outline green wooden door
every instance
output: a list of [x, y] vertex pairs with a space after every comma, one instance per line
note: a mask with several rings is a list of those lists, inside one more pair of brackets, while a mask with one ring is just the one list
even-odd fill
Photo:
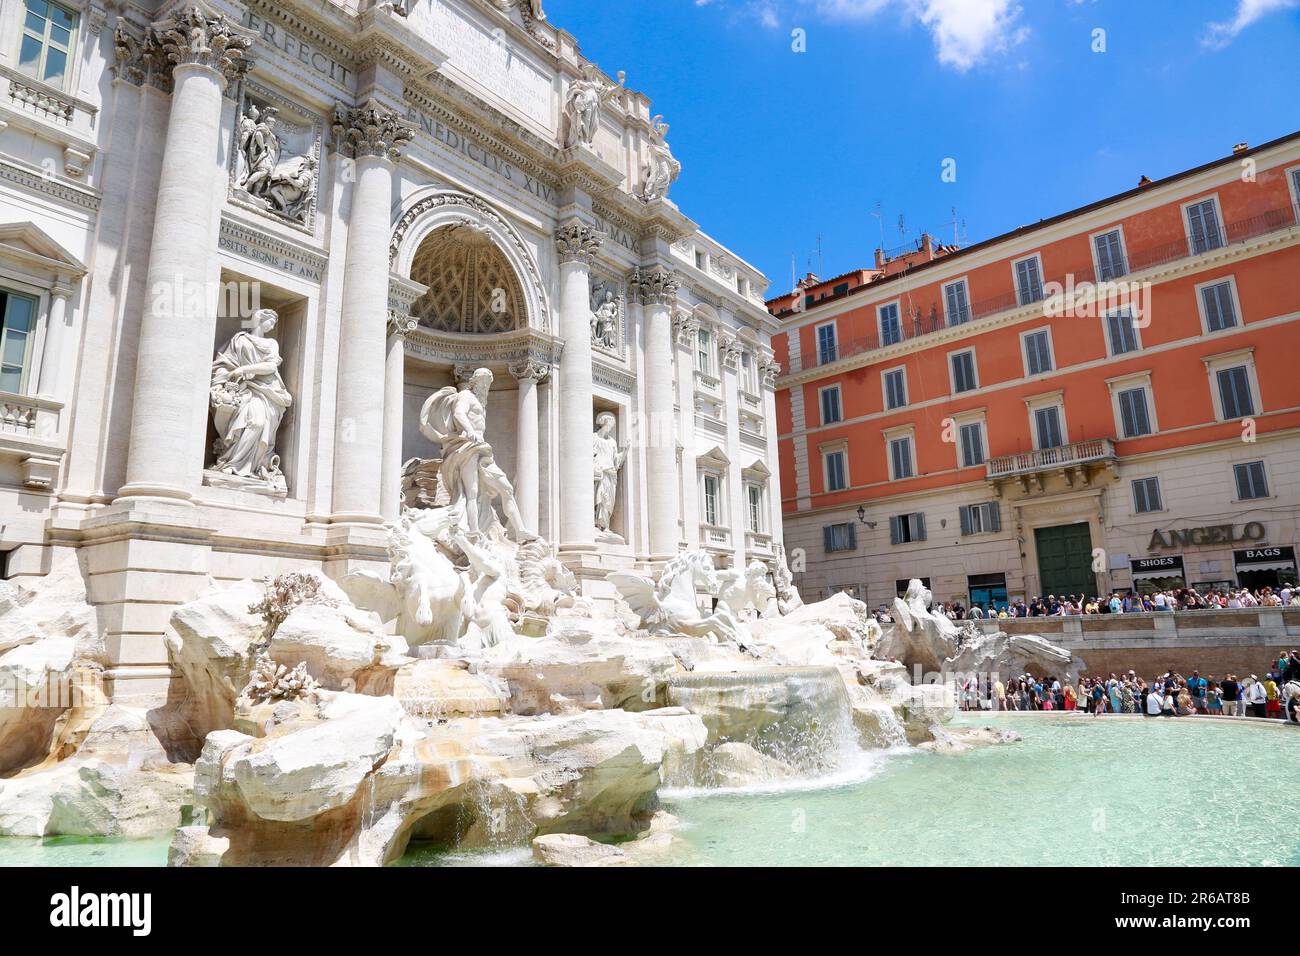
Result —
[[1092, 546], [1087, 522], [1034, 529], [1040, 577], [1040, 594], [1061, 596], [1070, 594], [1092, 596], [1096, 589], [1096, 578], [1092, 570]]

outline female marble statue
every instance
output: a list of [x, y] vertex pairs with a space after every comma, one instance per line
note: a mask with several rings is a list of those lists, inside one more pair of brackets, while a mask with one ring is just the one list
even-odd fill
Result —
[[279, 373], [281, 362], [278, 343], [268, 336], [278, 321], [278, 314], [272, 309], [260, 309], [252, 315], [251, 328], [236, 333], [218, 353], [212, 365], [210, 398], [217, 435], [215, 470], [231, 475], [262, 480], [279, 490], [285, 490], [285, 481], [274, 446], [281, 420], [293, 401]]
[[619, 471], [626, 457], [626, 449], [620, 449], [613, 435], [616, 419], [613, 413], [606, 411], [597, 416], [597, 429], [593, 437], [594, 457], [595, 505], [595, 520], [597, 529], [608, 532], [616, 497]]
[[591, 65], [583, 67], [582, 78], [572, 81], [569, 87], [564, 108], [565, 129], [564, 146], [571, 147], [580, 144], [592, 146], [599, 124], [599, 115], [601, 104], [612, 98], [622, 90], [626, 74], [620, 70], [617, 85], [608, 84], [602, 78], [598, 69]]

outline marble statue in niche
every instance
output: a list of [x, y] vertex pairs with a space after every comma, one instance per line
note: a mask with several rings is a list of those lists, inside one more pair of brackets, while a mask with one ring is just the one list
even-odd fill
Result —
[[595, 524], [601, 532], [610, 532], [610, 524], [617, 497], [618, 480], [619, 472], [626, 458], [627, 448], [619, 448], [615, 434], [617, 419], [612, 412], [604, 411], [596, 416], [597, 427], [593, 437], [594, 459]]
[[604, 282], [597, 282], [593, 288], [591, 328], [592, 344], [608, 351], [616, 351], [618, 347], [620, 318], [620, 306], [613, 289]]
[[650, 144], [651, 153], [650, 157], [643, 166], [643, 180], [640, 198], [647, 202], [665, 199], [671, 186], [681, 172], [681, 165], [672, 154], [665, 139], [670, 126], [662, 121], [662, 115], [656, 115], [652, 121], [653, 131]]
[[279, 316], [273, 309], [260, 309], [253, 314], [249, 328], [236, 333], [217, 354], [213, 362], [210, 385], [210, 403], [217, 436], [214, 446], [215, 462], [212, 470], [228, 475], [265, 482], [274, 491], [287, 493], [287, 486], [275, 448], [277, 432], [292, 400], [279, 371], [282, 360], [276, 340], [270, 337]]
[[520, 543], [532, 540], [538, 536], [525, 527], [515, 499], [512, 484], [495, 460], [492, 446], [485, 441], [486, 414], [485, 407], [493, 376], [488, 368], [479, 368], [472, 373], [462, 389], [451, 386], [442, 388], [427, 399], [420, 413], [419, 428], [426, 438], [442, 447], [440, 479], [449, 497], [449, 507], [463, 517], [464, 531], [473, 538], [490, 530], [494, 517], [492, 502], [498, 498], [512, 538]]
[[581, 144], [590, 147], [593, 143], [599, 124], [600, 106], [623, 90], [625, 79], [625, 71], [618, 71], [618, 84], [610, 84], [605, 81], [596, 67], [587, 63], [582, 69], [582, 78], [573, 81], [568, 88], [564, 110], [564, 130], [563, 145], [567, 148]]
[[250, 199], [264, 208], [296, 222], [306, 223], [318, 183], [318, 164], [314, 155], [286, 155], [283, 133], [277, 128], [280, 121], [278, 108], [247, 102], [237, 130], [234, 186]]

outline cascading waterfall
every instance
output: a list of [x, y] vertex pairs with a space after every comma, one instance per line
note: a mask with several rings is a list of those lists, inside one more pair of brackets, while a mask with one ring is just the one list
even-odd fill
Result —
[[801, 776], [822, 776], [842, 768], [847, 760], [861, 753], [858, 734], [852, 719], [849, 699], [839, 672], [830, 666], [756, 668], [729, 672], [697, 672], [675, 675], [667, 683], [668, 702], [700, 715], [709, 732], [709, 743], [714, 746], [734, 742], [748, 744], [761, 754], [779, 761]]

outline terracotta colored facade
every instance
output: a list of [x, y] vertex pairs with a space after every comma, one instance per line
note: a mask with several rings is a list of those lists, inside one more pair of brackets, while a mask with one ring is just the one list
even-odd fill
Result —
[[[846, 290], [842, 276], [769, 302], [784, 326], [772, 343], [784, 373], [778, 382], [777, 417], [786, 547], [803, 548], [807, 566], [795, 581], [814, 596], [849, 587], [873, 605], [891, 600], [901, 579], [927, 576], [938, 599], [986, 602], [1059, 591], [1100, 593], [1165, 584], [1258, 584], [1294, 576], [1300, 461], [1300, 216], [1300, 134], [1291, 135], [959, 251], [923, 243], [901, 270], [880, 262]], [[1176, 532], [1225, 526], [1232, 530], [1185, 535]]]

